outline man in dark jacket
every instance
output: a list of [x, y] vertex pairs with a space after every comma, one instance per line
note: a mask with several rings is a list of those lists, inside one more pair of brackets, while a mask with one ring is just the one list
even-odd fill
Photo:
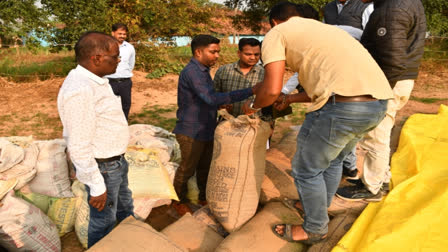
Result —
[[[350, 200], [358, 200], [379, 201], [382, 197], [381, 187], [387, 192], [390, 179], [390, 169], [389, 165], [390, 155], [390, 134], [395, 121], [395, 115], [407, 102], [413, 89], [414, 81], [417, 77], [420, 63], [424, 50], [424, 43], [426, 31], [426, 22], [423, 5], [420, 0], [374, 0], [374, 10], [364, 30], [361, 42], [374, 58], [385, 74], [394, 92], [394, 99], [389, 100], [385, 119], [372, 131], [367, 134], [360, 142], [362, 148], [367, 151], [363, 168], [362, 181], [352, 181], [357, 185], [341, 188], [336, 192], [339, 197]], [[362, 0], [367, 3], [373, 0]]]
[[374, 9], [372, 3], [365, 3], [360, 0], [335, 0], [325, 5], [323, 9], [324, 13], [324, 22], [328, 24], [335, 25], [349, 33], [350, 35], [358, 40], [360, 40], [364, 29], [369, 19], [370, 14], [372, 13]]

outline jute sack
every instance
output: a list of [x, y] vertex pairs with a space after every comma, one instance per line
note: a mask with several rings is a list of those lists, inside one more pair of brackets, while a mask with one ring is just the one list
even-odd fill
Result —
[[230, 234], [224, 229], [224, 228], [218, 221], [211, 211], [208, 205], [206, 205], [199, 209], [193, 213], [193, 217], [199, 221], [206, 225], [220, 235], [220, 236], [225, 237]]
[[265, 173], [262, 184], [261, 188], [260, 203], [265, 204], [270, 201], [275, 200], [281, 200], [285, 198], [295, 199], [299, 198], [297, 190], [294, 181], [293, 177], [291, 175], [291, 161], [281, 152], [277, 149], [273, 148], [268, 150], [266, 154], [266, 166]]
[[347, 213], [340, 215], [336, 216], [330, 220], [328, 227], [328, 231], [327, 238], [324, 242], [317, 243], [308, 248], [307, 252], [325, 252], [330, 251], [337, 245], [339, 241], [348, 231], [357, 218], [359, 214]]
[[29, 203], [13, 196], [13, 192], [11, 190], [4, 198], [1, 202], [3, 204], [0, 208], [0, 245], [10, 251], [40, 251], [45, 252], [52, 251], [56, 252], [61, 251], [61, 245], [56, 226], [51, 221], [41, 210]]
[[171, 240], [177, 244], [182, 246], [192, 252], [214, 252], [216, 248], [222, 241], [224, 238], [188, 213], [183, 216], [177, 221], [163, 229], [161, 232], [167, 236]]
[[265, 169], [265, 163], [266, 143], [271, 129], [268, 123], [263, 121], [259, 118], [253, 119], [245, 115], [234, 118], [225, 111], [221, 110], [221, 114], [227, 119], [218, 125], [215, 131], [213, 155], [213, 159], [211, 165], [207, 184], [206, 197], [212, 212], [227, 231], [232, 232], [236, 230], [249, 220], [255, 213], [257, 209], [260, 196], [260, 191]]
[[59, 198], [66, 197], [72, 197], [74, 196], [71, 190], [71, 186], [69, 178], [69, 172], [67, 163], [67, 159], [65, 151], [66, 147], [66, 142], [62, 139], [54, 139], [56, 140], [42, 141], [35, 141], [39, 149], [39, 153], [36, 165], [37, 172], [36, 176], [29, 184], [30, 190], [33, 192]]
[[297, 131], [292, 131], [283, 136], [283, 137], [274, 147], [269, 149], [266, 154], [266, 166], [265, 175], [262, 183], [260, 201], [261, 204], [265, 204], [270, 201], [275, 200], [281, 200], [285, 198], [298, 199], [299, 197], [293, 178], [291, 175], [292, 170], [291, 167], [291, 161], [295, 153], [297, 144]]
[[24, 149], [24, 156], [23, 160], [9, 169], [5, 171], [0, 173], [0, 180], [8, 180], [16, 178], [17, 180], [17, 184], [14, 189], [17, 190], [24, 186], [35, 177], [36, 171], [35, 167], [39, 151], [37, 145], [33, 143], [23, 143]]
[[278, 237], [273, 233], [272, 228], [275, 224], [301, 224], [302, 220], [298, 217], [297, 213], [288, 208], [278, 201], [269, 203], [238, 231], [232, 233], [223, 240], [216, 250], [216, 252], [249, 252], [272, 251], [290, 252], [291, 251], [297, 252], [304, 251], [304, 246], [300, 243], [296, 243], [288, 242]]
[[112, 251], [117, 252], [139, 251], [156, 252], [186, 252], [188, 250], [172, 241], [165, 235], [158, 232], [149, 225], [143, 222], [137, 220], [131, 216], [124, 220], [106, 236], [88, 250], [90, 252], [108, 252]]
[[19, 163], [23, 160], [24, 156], [24, 149], [19, 146], [12, 143], [5, 138], [0, 138], [0, 172], [2, 172], [7, 170]]

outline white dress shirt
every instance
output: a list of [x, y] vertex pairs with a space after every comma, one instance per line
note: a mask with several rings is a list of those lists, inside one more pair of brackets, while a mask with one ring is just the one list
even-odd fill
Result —
[[117, 67], [116, 72], [113, 74], [105, 76], [105, 77], [110, 78], [130, 78], [134, 75], [133, 74], [132, 72], [135, 64], [135, 50], [133, 46], [129, 43], [125, 41], [123, 41], [123, 42], [119, 47], [120, 54], [121, 60]]
[[58, 110], [63, 126], [63, 136], [66, 141], [72, 162], [76, 168], [76, 175], [79, 181], [89, 186], [91, 195], [96, 196], [103, 194], [106, 190], [105, 183], [96, 163], [95, 158], [107, 158], [123, 154], [126, 150], [129, 139], [129, 134], [128, 125], [121, 106], [121, 98], [114, 95], [107, 78], [101, 78], [79, 65], [75, 69], [71, 70], [61, 87], [58, 96]]

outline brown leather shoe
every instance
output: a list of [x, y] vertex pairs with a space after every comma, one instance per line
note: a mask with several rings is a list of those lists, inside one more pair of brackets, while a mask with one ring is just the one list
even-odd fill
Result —
[[185, 203], [175, 202], [174, 201], [171, 205], [181, 217], [187, 213], [188, 213], [192, 214], [193, 212], [189, 206]]

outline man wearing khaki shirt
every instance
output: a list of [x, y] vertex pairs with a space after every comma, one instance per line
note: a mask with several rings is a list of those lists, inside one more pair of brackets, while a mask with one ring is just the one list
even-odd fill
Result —
[[63, 135], [66, 140], [71, 159], [76, 169], [76, 178], [86, 186], [90, 211], [88, 230], [88, 247], [90, 247], [110, 232], [116, 223], [133, 214], [133, 205], [132, 194], [128, 187], [128, 165], [123, 155], [126, 150], [129, 138], [129, 134], [127, 122], [121, 107], [120, 97], [115, 96], [105, 75], [114, 73], [120, 60], [119, 56], [118, 41], [111, 36], [96, 32], [89, 32], [81, 36], [75, 47], [75, 52], [78, 66], [70, 72], [60, 89], [58, 96], [58, 110], [63, 126]]
[[296, 208], [304, 219], [303, 225], [278, 224], [273, 227], [273, 232], [279, 237], [288, 241], [310, 244], [319, 242], [326, 238], [329, 220], [327, 210], [338, 187], [342, 173], [342, 161], [365, 133], [374, 128], [384, 117], [388, 99], [392, 98], [392, 91], [385, 76], [374, 60], [358, 41], [354, 40], [348, 33], [334, 26], [323, 24], [315, 20], [299, 17], [294, 3], [282, 2], [272, 8], [269, 18], [272, 28], [265, 37], [262, 48], [262, 57], [265, 68], [265, 76], [262, 86], [256, 93], [255, 102], [245, 105], [246, 113], [251, 113], [271, 104], [276, 100], [281, 91], [283, 77], [286, 65], [299, 74], [299, 80], [306, 92], [287, 96], [283, 103], [277, 105], [278, 110], [292, 102], [311, 102], [297, 139], [297, 150], [292, 162], [292, 172], [301, 202], [292, 201], [291, 207]]

